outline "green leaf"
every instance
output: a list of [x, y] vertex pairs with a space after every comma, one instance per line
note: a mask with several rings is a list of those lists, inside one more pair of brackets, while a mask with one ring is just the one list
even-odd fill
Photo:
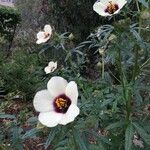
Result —
[[67, 147], [58, 147], [60, 148], [56, 148], [55, 150], [68, 150]]
[[0, 114], [0, 119], [7, 119], [5, 118], [10, 119], [15, 119], [17, 118], [13, 115], [5, 114]]
[[71, 57], [71, 53], [69, 51], [65, 59], [65, 62]]
[[67, 146], [68, 149], [71, 150], [76, 150], [77, 149], [75, 143], [74, 139], [72, 135], [70, 135], [68, 139]]
[[105, 101], [105, 98], [101, 105], [101, 109], [102, 108], [107, 105], [113, 102], [115, 100], [113, 99], [106, 99]]
[[132, 28], [131, 30], [130, 28], [130, 30], [133, 35], [137, 40], [137, 41], [141, 42], [139, 41], [143, 41], [142, 40], [139, 34], [136, 30]]
[[125, 135], [125, 150], [131, 150], [132, 143], [132, 139], [134, 134], [134, 130], [132, 124], [129, 124], [126, 130]]
[[55, 136], [57, 133], [57, 129], [56, 128], [50, 132], [48, 136], [47, 140], [45, 144], [45, 149], [47, 149], [53, 140]]
[[36, 125], [38, 121], [38, 118], [36, 117], [32, 117], [28, 119], [27, 122], [29, 125]]
[[142, 127], [138, 124], [137, 123], [133, 123], [133, 124], [135, 128], [138, 133], [147, 144], [150, 145], [150, 135], [147, 133], [146, 132], [143, 128], [144, 127]]
[[139, 2], [143, 4], [147, 9], [149, 6], [148, 2], [145, 1], [147, 0], [138, 0]]
[[38, 131], [37, 128], [33, 128], [35, 129], [31, 129], [31, 130], [26, 132], [22, 137], [23, 141], [24, 140], [28, 138], [32, 138], [36, 135]]
[[73, 51], [81, 55], [83, 55], [83, 53], [81, 51], [77, 50]]
[[98, 145], [90, 145], [90, 150], [105, 150], [103, 146], [102, 144], [101, 146], [101, 143], [96, 144]]
[[22, 134], [23, 129], [19, 127], [15, 127], [13, 128], [12, 129], [12, 140], [11, 138], [12, 142], [12, 146], [15, 147], [15, 150], [23, 150], [23, 146], [22, 141], [23, 143], [21, 136], [21, 132]]
[[81, 139], [81, 134], [76, 130], [74, 130], [73, 133], [74, 139], [77, 146], [78, 150], [88, 150], [86, 146], [85, 141], [84, 142], [82, 137]]
[[116, 128], [123, 127], [125, 123], [123, 122], [125, 121], [119, 121], [114, 123], [113, 123], [106, 127], [105, 129], [108, 130], [115, 129]]

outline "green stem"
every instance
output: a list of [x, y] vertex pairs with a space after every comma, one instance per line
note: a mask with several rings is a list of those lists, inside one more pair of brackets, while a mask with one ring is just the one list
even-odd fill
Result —
[[104, 79], [104, 54], [102, 54], [102, 79]]
[[125, 93], [125, 87], [124, 76], [122, 64], [121, 51], [119, 47], [118, 51], [119, 57], [119, 68], [120, 74], [121, 78], [120, 76], [121, 80], [120, 78], [121, 82], [121, 83], [123, 87], [123, 92], [125, 100], [126, 100]]
[[126, 117], [127, 124], [130, 122], [131, 118], [132, 107], [131, 104], [131, 92], [130, 94], [128, 89], [126, 92], [127, 92], [128, 100], [126, 103], [127, 112]]
[[124, 73], [122, 63], [121, 51], [119, 47], [118, 49], [119, 59], [119, 69], [121, 78], [121, 82], [123, 89], [123, 93], [124, 99], [126, 103], [126, 113], [127, 111], [126, 115], [126, 119], [127, 125], [129, 123], [131, 114], [131, 98], [129, 93], [129, 89], [128, 88], [126, 79]]
[[142, 22], [141, 18], [139, 18], [139, 31], [138, 29], [139, 36], [141, 34], [141, 30]]
[[138, 0], [134, 0], [136, 1], [136, 4], [138, 12], [140, 12], [140, 8], [139, 5]]
[[[138, 47], [139, 46], [135, 45], [135, 52], [134, 57], [135, 55], [134, 60], [135, 58], [135, 64], [134, 65], [132, 78], [133, 84], [135, 82], [137, 74], [138, 74], [139, 67], [138, 64], [138, 60], [139, 56], [138, 51]], [[138, 32], [140, 36], [141, 31], [142, 21], [140, 17], [139, 18], [139, 27]], [[139, 13], [140, 16], [140, 10], [138, 0], [135, 0], [136, 2], [137, 9]]]
[[135, 50], [135, 63], [133, 71], [133, 74], [132, 81], [135, 82], [138, 70], [139, 69], [138, 64], [138, 47], [136, 45]]
[[[141, 33], [141, 29], [142, 23], [141, 17], [139, 17], [139, 31], [138, 29], [139, 35]], [[139, 5], [138, 0], [134, 0], [136, 1], [137, 11], [138, 9], [138, 15], [140, 15], [140, 9]]]

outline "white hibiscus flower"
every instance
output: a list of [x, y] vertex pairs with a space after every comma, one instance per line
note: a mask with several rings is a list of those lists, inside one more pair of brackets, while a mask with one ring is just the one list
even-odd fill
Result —
[[44, 43], [49, 40], [52, 34], [52, 29], [50, 25], [45, 25], [44, 27], [44, 31], [42, 31], [38, 32], [37, 36], [37, 40], [36, 43], [39, 44]]
[[45, 70], [46, 74], [48, 74], [56, 70], [57, 68], [57, 62], [55, 62], [51, 61], [51, 63], [50, 61], [47, 67], [45, 67], [44, 72]]
[[55, 76], [50, 79], [47, 85], [47, 89], [37, 92], [34, 98], [33, 102], [34, 108], [35, 106], [36, 111], [40, 112], [39, 116], [38, 117], [39, 121], [44, 125], [48, 127], [53, 127], [59, 124], [64, 125], [65, 125], [73, 121], [74, 121], [75, 117], [78, 116], [80, 111], [77, 105], [78, 92], [77, 85], [74, 81], [72, 81], [68, 83], [64, 78], [57, 76]]
[[99, 15], [104, 16], [110, 16], [114, 14], [117, 14], [120, 10], [127, 2], [126, 0], [98, 0], [98, 2], [97, 0], [93, 6], [93, 10], [99, 14]]

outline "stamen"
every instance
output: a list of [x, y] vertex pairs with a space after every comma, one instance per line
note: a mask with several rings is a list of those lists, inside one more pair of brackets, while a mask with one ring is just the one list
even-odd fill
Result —
[[67, 101], [65, 99], [59, 98], [58, 99], [57, 98], [55, 102], [57, 106], [57, 107], [61, 109], [64, 107], [66, 108], [67, 106]]
[[112, 14], [119, 9], [118, 5], [117, 4], [113, 4], [112, 1], [109, 1], [109, 3], [105, 11], [105, 12], [109, 12], [107, 13]]
[[64, 94], [61, 94], [63, 95], [58, 95], [60, 96], [56, 97], [53, 103], [54, 107], [56, 112], [61, 113], [66, 113], [68, 109], [71, 104], [71, 100]]

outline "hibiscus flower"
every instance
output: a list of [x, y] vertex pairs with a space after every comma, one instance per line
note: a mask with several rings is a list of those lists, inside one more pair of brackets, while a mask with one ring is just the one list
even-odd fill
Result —
[[71, 122], [78, 116], [80, 111], [78, 107], [77, 106], [78, 93], [77, 84], [73, 81], [72, 81], [68, 83], [64, 78], [58, 76], [54, 76], [49, 80], [47, 85], [47, 89], [37, 92], [34, 98], [33, 102], [34, 108], [35, 106], [36, 111], [40, 112], [39, 116], [38, 117], [39, 121], [44, 125], [48, 127], [53, 127], [59, 124], [64, 125], [65, 125]]
[[44, 27], [44, 31], [42, 31], [38, 32], [37, 37], [37, 39], [36, 43], [39, 44], [47, 42], [50, 38], [52, 34], [52, 29], [50, 25], [45, 25]]
[[110, 16], [114, 14], [117, 14], [121, 9], [127, 2], [126, 0], [98, 0], [98, 2], [97, 0], [93, 6], [93, 10], [99, 14], [99, 15], [104, 16]]
[[45, 70], [46, 74], [48, 74], [55, 71], [57, 67], [57, 62], [55, 62], [51, 61], [51, 63], [50, 61], [47, 67], [45, 67], [44, 72]]

